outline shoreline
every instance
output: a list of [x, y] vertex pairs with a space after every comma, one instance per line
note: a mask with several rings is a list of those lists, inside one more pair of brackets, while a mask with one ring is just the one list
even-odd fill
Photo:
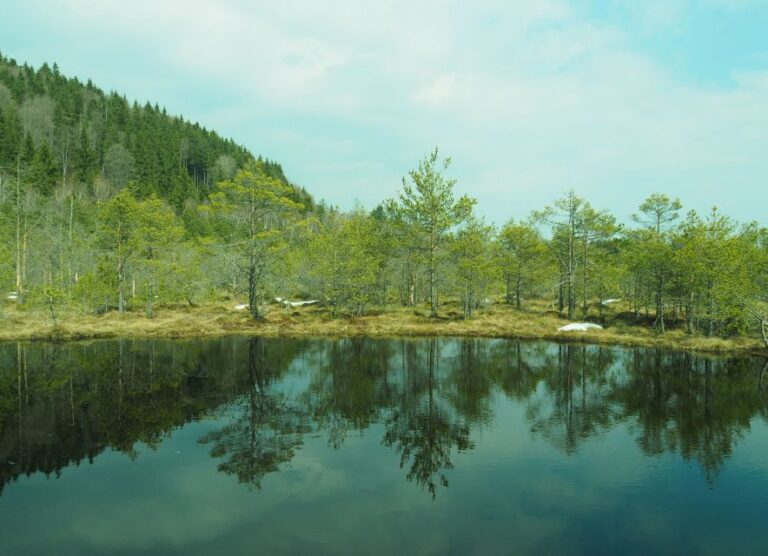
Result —
[[431, 319], [421, 314], [419, 310], [398, 308], [392, 311], [358, 317], [332, 317], [325, 309], [303, 308], [288, 314], [276, 306], [269, 309], [263, 321], [254, 321], [243, 311], [235, 311], [228, 307], [207, 305], [198, 307], [159, 308], [154, 319], [147, 319], [141, 312], [111, 313], [100, 316], [63, 315], [55, 328], [42, 313], [5, 311], [0, 316], [0, 342], [52, 341], [58, 342], [122, 338], [131, 339], [200, 339], [236, 335], [294, 338], [321, 337], [335, 338], [354, 337], [467, 337], [534, 340], [611, 346], [656, 348], [714, 354], [735, 355], [766, 355], [765, 345], [757, 338], [741, 337], [725, 339], [691, 336], [680, 330], [672, 330], [661, 336], [646, 327], [609, 318], [604, 329], [584, 332], [559, 332], [557, 328], [571, 321], [551, 314], [532, 311], [519, 311], [503, 306], [497, 306], [471, 320], [447, 317]]

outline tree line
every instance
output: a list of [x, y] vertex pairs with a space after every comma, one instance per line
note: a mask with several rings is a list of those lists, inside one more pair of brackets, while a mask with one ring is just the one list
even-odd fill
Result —
[[58, 210], [56, 196], [27, 202], [30, 191], [24, 181], [6, 177], [2, 208], [6, 248], [10, 247], [3, 280], [10, 290], [14, 284], [18, 303], [24, 303], [27, 295], [48, 307], [54, 320], [56, 307], [68, 304], [89, 312], [142, 306], [150, 318], [156, 301], [194, 304], [225, 292], [246, 297], [254, 320], [262, 318], [265, 304], [276, 295], [321, 298], [334, 313], [357, 315], [392, 304], [407, 306], [428, 305], [430, 317], [440, 317], [447, 301], [458, 301], [458, 312], [466, 318], [498, 297], [522, 310], [534, 299], [569, 318], [600, 317], [609, 299], [622, 299], [632, 318], [664, 332], [671, 325], [709, 336], [734, 336], [765, 323], [762, 312], [768, 290], [768, 231], [756, 223], [740, 224], [715, 209], [702, 217], [693, 210], [683, 215], [680, 201], [655, 193], [641, 204], [630, 227], [619, 223], [614, 215], [597, 209], [572, 191], [523, 221], [511, 220], [498, 229], [474, 214], [474, 199], [454, 196], [454, 182], [444, 175], [450, 162], [433, 151], [403, 181], [402, 193], [369, 211], [359, 207], [347, 213], [320, 205], [310, 212], [294, 198], [292, 187], [270, 176], [264, 162], [250, 160], [229, 179], [221, 181], [203, 203], [181, 215], [165, 200], [153, 194], [142, 197], [138, 187], [127, 186], [103, 202], [78, 201], [73, 214]]
[[548, 308], [570, 318], [600, 319], [610, 300], [621, 299], [626, 317], [665, 332], [670, 326], [685, 328], [689, 333], [725, 337], [758, 331], [768, 343], [768, 230], [758, 223], [740, 223], [715, 210], [703, 215], [685, 210], [679, 200], [653, 193], [639, 206], [627, 226], [608, 211], [598, 209], [572, 191], [527, 218], [496, 227], [477, 215], [474, 198], [455, 194], [455, 181], [449, 177], [450, 161], [434, 150], [403, 178], [400, 193], [370, 210], [361, 207], [345, 212], [315, 201], [302, 189], [290, 184], [277, 163], [255, 157], [234, 143], [149, 105], [142, 107], [60, 75], [57, 67], [34, 69], [0, 57], [0, 288], [19, 308], [46, 307], [54, 323], [63, 311], [93, 312], [143, 310], [150, 319], [157, 304], [191, 304], [231, 297], [244, 298], [254, 319], [262, 319], [268, 301], [276, 297], [319, 298], [335, 314], [359, 315], [394, 305], [409, 307], [426, 305], [430, 317], [470, 317], [498, 299], [518, 308]]

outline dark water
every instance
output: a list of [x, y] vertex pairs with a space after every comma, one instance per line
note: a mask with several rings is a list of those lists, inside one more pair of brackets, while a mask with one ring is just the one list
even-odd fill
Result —
[[767, 554], [768, 550], [768, 373], [760, 359], [707, 359], [680, 353], [473, 339], [300, 341], [227, 338], [203, 342], [110, 342], [58, 345], [0, 345], [0, 554], [475, 554], [649, 554]]

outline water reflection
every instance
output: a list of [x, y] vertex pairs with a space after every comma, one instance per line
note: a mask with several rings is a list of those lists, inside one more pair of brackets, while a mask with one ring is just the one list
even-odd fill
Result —
[[248, 343], [247, 380], [247, 391], [236, 399], [226, 410], [232, 414], [230, 423], [200, 439], [199, 443], [213, 445], [210, 456], [224, 459], [218, 466], [219, 471], [236, 476], [239, 482], [259, 489], [263, 475], [278, 470], [280, 464], [291, 460], [302, 441], [301, 434], [310, 431], [307, 413], [299, 404], [273, 388], [282, 371], [279, 366], [271, 367], [270, 362], [280, 357], [270, 358], [265, 352], [265, 342], [259, 338], [251, 338]]
[[421, 346], [410, 342], [402, 344], [402, 380], [395, 399], [385, 420], [386, 428], [383, 443], [400, 454], [400, 468], [408, 466], [407, 479], [427, 488], [434, 499], [438, 484], [447, 487], [449, 483], [444, 472], [452, 467], [451, 454], [454, 449], [463, 450], [471, 448], [469, 425], [470, 421], [446, 395], [448, 378], [455, 374], [456, 366], [451, 366], [441, 373], [439, 361], [438, 343], [437, 339], [427, 339]]
[[324, 434], [330, 446], [341, 451], [348, 436], [376, 430], [406, 477], [433, 497], [448, 480], [457, 453], [474, 449], [473, 435], [482, 427], [495, 422], [493, 399], [499, 395], [524, 408], [531, 435], [542, 438], [567, 456], [578, 453], [583, 444], [621, 424], [628, 427], [642, 453], [651, 457], [669, 453], [698, 463], [711, 485], [755, 417], [768, 418], [768, 364], [758, 359], [712, 359], [684, 353], [478, 339], [372, 340], [299, 341], [228, 338], [203, 342], [116, 341], [85, 344], [4, 344], [0, 346], [0, 491], [21, 476], [39, 472], [56, 476], [65, 467], [94, 459], [107, 447], [136, 458], [138, 442], [156, 448], [170, 432], [191, 420], [211, 419], [217, 426], [198, 440], [217, 462], [218, 470], [253, 488], [260, 488], [263, 478], [293, 459], [308, 434]]

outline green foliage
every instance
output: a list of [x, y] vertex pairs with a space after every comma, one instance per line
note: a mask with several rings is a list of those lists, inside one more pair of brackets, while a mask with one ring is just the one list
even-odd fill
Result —
[[471, 318], [474, 309], [479, 306], [491, 288], [498, 275], [498, 269], [492, 248], [492, 239], [494, 235], [494, 229], [475, 217], [470, 217], [464, 227], [458, 231], [450, 243], [449, 249], [455, 268], [455, 275], [459, 297], [461, 301], [464, 318]]
[[75, 305], [83, 314], [87, 314], [109, 309], [110, 304], [110, 300], [114, 294], [116, 283], [112, 278], [114, 276], [105, 265], [101, 264], [94, 269], [83, 274], [70, 289], [72, 300]]
[[643, 284], [644, 288], [652, 291], [655, 299], [656, 316], [654, 326], [661, 332], [665, 332], [665, 310], [666, 298], [676, 269], [671, 263], [673, 256], [672, 234], [668, 229], [677, 218], [682, 205], [678, 199], [672, 200], [664, 194], [653, 194], [640, 205], [641, 215], [633, 215], [633, 220], [643, 225], [642, 229], [637, 231], [635, 235], [636, 249], [633, 264], [639, 283]]
[[118, 311], [126, 310], [126, 283], [128, 272], [132, 273], [133, 282], [139, 281], [146, 307], [147, 317], [152, 317], [154, 300], [157, 295], [157, 284], [164, 285], [173, 271], [176, 250], [182, 246], [184, 230], [179, 219], [170, 207], [159, 198], [152, 196], [144, 200], [137, 200], [130, 189], [124, 189], [102, 207], [100, 225], [96, 238], [96, 245], [101, 248], [107, 267], [112, 268], [116, 278]]
[[[235, 170], [254, 157], [244, 148], [197, 124], [172, 116], [156, 105], [132, 103], [116, 93], [105, 93], [92, 85], [68, 78], [44, 65], [37, 69], [0, 56], [0, 165], [14, 165], [20, 152], [22, 165], [29, 171], [30, 180], [44, 196], [53, 194], [57, 185], [74, 180], [93, 186], [100, 176], [115, 188], [124, 187], [131, 179], [140, 184], [140, 197], [154, 194], [180, 209], [188, 200], [199, 201], [212, 191], [218, 180], [231, 178]], [[266, 174], [289, 185], [280, 163], [262, 160]], [[292, 199], [310, 209], [314, 203], [305, 190], [291, 186]]]
[[49, 286], [44, 289], [42, 293], [44, 300], [44, 302], [49, 312], [53, 326], [56, 326], [57, 322], [57, 313], [59, 310], [61, 305], [66, 298], [65, 292], [60, 289]]
[[483, 300], [502, 296], [522, 310], [525, 300], [539, 298], [570, 317], [603, 318], [605, 298], [620, 297], [637, 320], [654, 324], [660, 333], [668, 327], [685, 328], [691, 335], [730, 336], [768, 330], [768, 231], [757, 224], [740, 225], [714, 210], [704, 218], [692, 213], [681, 220], [682, 203], [663, 194], [652, 194], [640, 206], [629, 230], [618, 225], [613, 215], [596, 209], [572, 191], [523, 222], [510, 221], [497, 232], [471, 215], [475, 200], [455, 194], [456, 181], [447, 175], [451, 164], [434, 150], [403, 178], [401, 194], [366, 213], [361, 207], [346, 214], [324, 203], [315, 204], [305, 189], [290, 185], [279, 163], [254, 156], [237, 144], [148, 103], [143, 106], [65, 77], [45, 65], [37, 70], [0, 57], [0, 292], [4, 301], [10, 291], [20, 292], [16, 310], [45, 309], [55, 321], [69, 308], [85, 313], [141, 307], [152, 318], [156, 304], [188, 303], [246, 294], [253, 319], [264, 317], [263, 306], [270, 297], [296, 295], [323, 299], [334, 313], [362, 314], [372, 306], [384, 307], [394, 299], [409, 307], [428, 302], [433, 318], [443, 302], [458, 300], [467, 319]]
[[514, 303], [517, 309], [522, 309], [522, 298], [541, 290], [541, 284], [546, 282], [546, 275], [551, 272], [552, 261], [546, 244], [538, 231], [533, 224], [524, 222], [518, 223], [511, 219], [501, 229], [496, 240], [496, 251], [497, 261], [506, 289], [506, 302], [510, 304]]
[[714, 208], [707, 220], [701, 220], [695, 212], [691, 212], [681, 226], [675, 237], [673, 254], [675, 258], [673, 266], [676, 271], [673, 292], [685, 299], [688, 330], [692, 331], [696, 328], [702, 329], [709, 337], [717, 331], [725, 335], [743, 332], [748, 320], [748, 305], [743, 302], [751, 297], [750, 261], [744, 255], [752, 251], [750, 244], [752, 239], [747, 235], [737, 234], [735, 223], [723, 216]]
[[451, 162], [450, 158], [440, 159], [436, 148], [418, 164], [418, 168], [409, 172], [408, 177], [402, 179], [402, 191], [397, 202], [390, 202], [393, 211], [402, 222], [408, 236], [407, 240], [414, 245], [426, 264], [429, 286], [429, 295], [431, 316], [436, 318], [438, 311], [438, 276], [439, 266], [444, 256], [441, 250], [444, 240], [451, 229], [466, 221], [470, 216], [475, 200], [465, 196], [456, 199], [453, 190], [457, 180], [445, 178], [444, 173], [449, 167]]
[[554, 205], [546, 207], [542, 210], [532, 213], [532, 219], [538, 223], [543, 223], [551, 227], [553, 236], [550, 246], [553, 255], [558, 262], [559, 274], [557, 285], [559, 293], [559, 307], [561, 311], [565, 303], [567, 306], [568, 318], [574, 318], [576, 307], [576, 281], [579, 264], [579, 256], [578, 241], [581, 222], [584, 218], [584, 212], [588, 204], [571, 190], [563, 197], [555, 201]]
[[318, 279], [323, 296], [334, 311], [344, 308], [358, 315], [363, 313], [366, 307], [375, 303], [379, 284], [379, 272], [385, 261], [386, 253], [382, 249], [382, 240], [376, 221], [361, 209], [357, 209], [348, 214], [332, 213], [320, 231], [310, 243], [308, 251], [313, 264], [312, 273]]
[[163, 201], [152, 195], [148, 199], [138, 202], [139, 216], [135, 233], [135, 244], [137, 248], [137, 270], [146, 275], [147, 286], [145, 290], [146, 313], [150, 319], [153, 315], [153, 305], [158, 289], [158, 281], [162, 285], [169, 281], [170, 275], [176, 271], [174, 262], [176, 250], [180, 247], [184, 234], [184, 230], [178, 218], [171, 208]]
[[101, 248], [106, 257], [110, 260], [117, 279], [118, 310], [123, 313], [126, 308], [126, 273], [139, 248], [137, 231], [140, 225], [140, 207], [130, 190], [122, 191], [111, 200], [102, 208], [101, 223], [96, 239], [96, 245]]
[[303, 206], [291, 199], [291, 188], [269, 174], [267, 165], [260, 161], [249, 163], [235, 174], [232, 180], [220, 182], [217, 191], [210, 196], [211, 203], [207, 210], [221, 220], [228, 243], [224, 247], [228, 255], [234, 257], [234, 263], [246, 281], [250, 312], [254, 319], [262, 318], [260, 304], [265, 300], [272, 281], [274, 261], [287, 249], [286, 235], [294, 216]]

